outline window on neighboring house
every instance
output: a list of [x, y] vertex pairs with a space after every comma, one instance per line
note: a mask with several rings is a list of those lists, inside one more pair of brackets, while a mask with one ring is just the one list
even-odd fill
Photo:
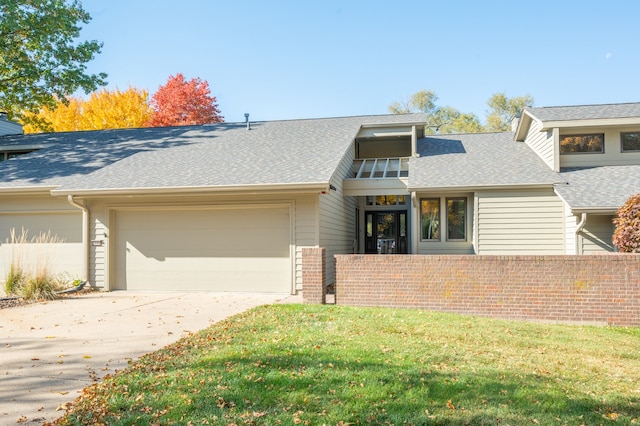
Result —
[[604, 153], [604, 134], [582, 134], [580, 135], [565, 135], [560, 137], [560, 154], [585, 153]]
[[640, 132], [629, 132], [627, 133], [621, 133], [621, 142], [622, 152], [634, 152], [640, 151]]
[[447, 198], [447, 240], [458, 240], [456, 241], [466, 240], [466, 198]]
[[437, 198], [420, 199], [421, 211], [421, 240], [440, 240], [440, 199]]

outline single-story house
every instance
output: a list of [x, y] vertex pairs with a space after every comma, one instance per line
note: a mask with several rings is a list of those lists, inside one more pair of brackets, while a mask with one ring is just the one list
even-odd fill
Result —
[[248, 291], [294, 293], [302, 289], [301, 254], [304, 247], [325, 247], [327, 259], [327, 285], [334, 278], [332, 255], [341, 253], [412, 254], [579, 254], [612, 251], [613, 214], [629, 197], [640, 191], [640, 103], [526, 109], [511, 132], [424, 136], [424, 114], [388, 115], [219, 124], [196, 126], [92, 131], [22, 135], [13, 124], [0, 118], [0, 182], [0, 282], [16, 252], [35, 245], [11, 243], [11, 230], [53, 234], [62, 240], [41, 245], [52, 267], [83, 279], [100, 289]]

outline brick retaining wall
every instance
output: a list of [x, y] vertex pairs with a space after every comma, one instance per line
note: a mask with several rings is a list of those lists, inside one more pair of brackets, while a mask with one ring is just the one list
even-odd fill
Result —
[[432, 310], [514, 319], [640, 326], [640, 255], [612, 254], [608, 255], [558, 256], [397, 255], [336, 255], [336, 303], [340, 305], [426, 308]]

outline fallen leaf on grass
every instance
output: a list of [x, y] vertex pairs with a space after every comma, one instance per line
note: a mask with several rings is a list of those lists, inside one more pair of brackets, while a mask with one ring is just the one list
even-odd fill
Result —
[[446, 404], [447, 408], [452, 409], [450, 410], [455, 410], [456, 408], [452, 402], [452, 400], [448, 400]]

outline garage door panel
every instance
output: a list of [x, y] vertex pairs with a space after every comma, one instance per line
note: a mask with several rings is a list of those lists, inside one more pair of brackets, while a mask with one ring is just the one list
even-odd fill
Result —
[[[5, 277], [13, 259], [21, 259], [23, 267], [34, 270], [44, 264], [48, 265], [51, 271], [56, 274], [66, 273], [73, 279], [82, 277], [83, 254], [82, 237], [82, 214], [74, 213], [10, 214], [0, 214], [0, 277]], [[40, 234], [49, 234], [56, 237], [59, 242], [51, 243], [37, 243], [11, 244], [11, 229], [15, 230], [15, 236], [19, 239], [24, 228], [28, 242]]]
[[288, 208], [236, 209], [141, 211], [121, 211], [116, 213], [115, 276], [115, 288], [153, 290], [196, 290], [291, 292], [290, 222]]

